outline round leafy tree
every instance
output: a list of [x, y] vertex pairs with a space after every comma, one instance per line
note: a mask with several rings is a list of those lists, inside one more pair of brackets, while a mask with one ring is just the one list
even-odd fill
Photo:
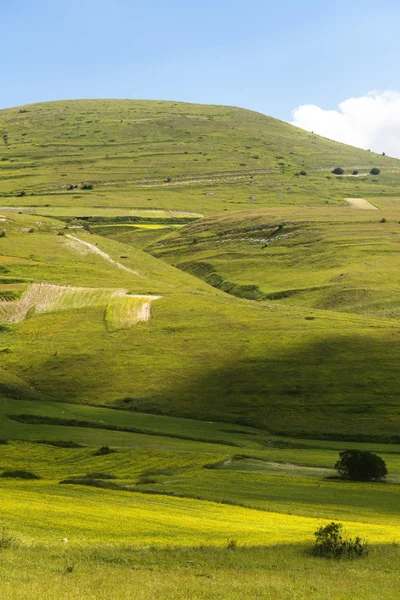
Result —
[[338, 175], [343, 175], [344, 173], [344, 169], [340, 167], [337, 167], [332, 170], [332, 172], [333, 174]]
[[371, 169], [370, 172], [371, 175], [379, 175], [381, 171], [380, 170], [380, 169], [375, 167]]
[[384, 460], [371, 452], [358, 450], [347, 450], [339, 453], [339, 459], [335, 465], [335, 468], [341, 476], [356, 481], [379, 481], [387, 475], [387, 468]]

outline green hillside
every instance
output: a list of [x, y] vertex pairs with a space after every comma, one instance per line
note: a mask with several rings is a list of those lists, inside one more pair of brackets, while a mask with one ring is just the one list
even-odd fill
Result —
[[[399, 194], [397, 171], [400, 167], [398, 160], [357, 149], [322, 138], [261, 114], [239, 108], [168, 102], [120, 100], [88, 100], [37, 104], [0, 111], [0, 193], [4, 206], [28, 207], [38, 213], [59, 216], [78, 215], [81, 208], [123, 209], [123, 213], [133, 214], [138, 210], [192, 211], [203, 214], [263, 206], [303, 204], [343, 203], [344, 196], [387, 195]], [[338, 164], [346, 169], [346, 176], [342, 178], [331, 176], [330, 171]], [[377, 166], [383, 170], [379, 178], [367, 176], [372, 166]], [[359, 171], [358, 177], [350, 175], [355, 169]], [[91, 185], [94, 189], [82, 189], [83, 185]]]
[[[236, 108], [165, 102], [95, 100], [46, 103], [0, 111], [0, 486], [3, 500], [0, 521], [0, 594], [8, 600], [31, 597], [70, 600], [138, 597], [151, 599], [330, 598], [337, 600], [392, 600], [398, 591], [400, 461], [399, 346], [400, 287], [397, 279], [400, 226], [400, 161], [323, 139], [266, 116]], [[371, 554], [360, 561], [324, 561], [311, 555], [314, 530], [335, 519], [344, 524], [346, 534], [368, 539]], [[334, 468], [339, 452], [350, 447], [377, 453], [387, 462], [388, 476], [385, 482], [352, 482], [339, 479]], [[346, 169], [343, 177], [330, 173], [336, 165]], [[380, 175], [370, 175], [373, 165], [381, 169]]]
[[[6, 396], [119, 407], [128, 410], [251, 424], [273, 432], [319, 437], [389, 441], [398, 437], [397, 365], [398, 353], [396, 342], [399, 292], [396, 276], [397, 236], [396, 202], [400, 194], [399, 161], [332, 142], [260, 114], [236, 108], [165, 102], [95, 100], [46, 103], [1, 111], [2, 155], [0, 162], [1, 225], [0, 252], [0, 311], [1, 389]], [[378, 208], [390, 208], [391, 212], [356, 210], [346, 203], [345, 198], [366, 197]], [[346, 169], [345, 177], [337, 177], [330, 172], [338, 163]], [[368, 174], [373, 164], [382, 168], [379, 177]]]
[[[398, 269], [400, 227], [397, 214], [384, 212], [387, 222], [382, 222], [382, 213], [371, 211], [328, 210], [320, 211], [314, 209], [313, 215], [306, 211], [255, 211], [205, 219], [178, 230], [150, 244], [147, 248], [152, 254], [200, 278], [219, 289], [240, 297], [319, 309], [350, 312], [381, 317], [399, 318], [400, 312], [400, 288], [397, 275]], [[115, 229], [113, 237], [135, 244], [135, 232], [119, 234]]]
[[[398, 325], [396, 320], [352, 315], [271, 301], [259, 303], [235, 297], [136, 248], [46, 219], [39, 221], [34, 216], [14, 215], [3, 218], [4, 237], [0, 238], [1, 264], [0, 338], [2, 390], [6, 396], [105, 405], [138, 411], [242, 423], [261, 427], [273, 432], [345, 439], [388, 441], [397, 439], [399, 424], [397, 390], [399, 351], [396, 339]], [[137, 323], [137, 312], [148, 297], [153, 297], [148, 321]]]

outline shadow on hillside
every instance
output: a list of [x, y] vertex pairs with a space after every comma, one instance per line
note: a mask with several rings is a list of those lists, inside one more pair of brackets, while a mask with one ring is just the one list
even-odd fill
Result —
[[210, 349], [210, 364], [200, 375], [192, 379], [189, 384], [180, 385], [157, 396], [142, 400], [134, 398], [118, 401], [118, 407], [148, 412], [159, 412], [175, 416], [184, 416], [207, 420], [230, 421], [238, 424], [264, 428], [276, 434], [359, 441], [400, 442], [400, 403], [398, 394], [400, 386], [400, 346], [395, 339], [390, 343], [365, 336], [335, 336], [318, 343], [305, 344], [285, 353], [250, 357], [245, 355], [236, 361], [221, 367], [212, 364], [212, 349]]
[[393, 330], [388, 330], [379, 340], [375, 333], [350, 336], [327, 333], [323, 341], [294, 345], [284, 352], [282, 341], [277, 337], [276, 342], [247, 346], [251, 339], [245, 340], [228, 354], [230, 340], [218, 339], [216, 345], [202, 348], [203, 363], [199, 364], [198, 347], [173, 343], [173, 335], [169, 346], [157, 346], [153, 357], [147, 349], [146, 362], [139, 344], [123, 347], [100, 362], [97, 354], [44, 357], [39, 366], [32, 367], [25, 376], [34, 387], [55, 400], [107, 405], [134, 411], [230, 422], [264, 428], [274, 433], [310, 437], [399, 442], [400, 412], [398, 396], [400, 385], [400, 346]]

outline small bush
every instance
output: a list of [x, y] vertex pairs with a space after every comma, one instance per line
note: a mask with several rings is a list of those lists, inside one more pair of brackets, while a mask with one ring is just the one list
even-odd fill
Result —
[[352, 175], [358, 175], [359, 173], [359, 171], [358, 170], [354, 170], [352, 173]]
[[93, 189], [93, 185], [91, 184], [84, 184], [81, 189], [84, 190], [91, 190]]
[[314, 555], [327, 558], [355, 558], [368, 555], [368, 546], [366, 542], [359, 537], [346, 539], [343, 538], [341, 533], [343, 526], [339, 523], [332, 522], [324, 527], [322, 525], [314, 534], [316, 541], [313, 551]]
[[37, 480], [41, 479], [40, 477], [31, 472], [23, 470], [7, 470], [9, 471], [4, 471], [1, 475], [1, 477], [6, 478], [16, 478], [30, 480]]
[[306, 176], [307, 174], [308, 173], [304, 170], [300, 171], [300, 173], [301, 176]]
[[6, 232], [5, 230], [1, 230], [0, 233], [0, 238], [2, 238], [6, 236]]
[[227, 545], [227, 549], [229, 550], [233, 550], [237, 548], [237, 541], [233, 539], [229, 540], [228, 539]]
[[386, 223], [387, 221], [387, 219], [386, 218], [382, 218], [380, 221], [380, 223]]
[[370, 172], [371, 175], [379, 175], [381, 171], [380, 170], [380, 169], [375, 167], [371, 169]]
[[333, 174], [338, 175], [343, 175], [344, 173], [344, 169], [340, 167], [337, 167], [332, 170], [332, 172]]

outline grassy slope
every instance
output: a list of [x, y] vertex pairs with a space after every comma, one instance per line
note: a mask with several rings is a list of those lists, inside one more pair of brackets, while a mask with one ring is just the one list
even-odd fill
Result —
[[[111, 333], [104, 327], [104, 307], [33, 316], [21, 325], [0, 330], [1, 370], [1, 436], [21, 440], [73, 440], [87, 447], [68, 449], [19, 441], [2, 446], [1, 470], [26, 468], [44, 477], [37, 483], [2, 479], [3, 520], [17, 535], [20, 545], [2, 553], [0, 593], [8, 600], [29, 596], [67, 598], [121, 598], [140, 590], [141, 597], [185, 598], [307, 598], [322, 595], [344, 600], [381, 598], [393, 600], [398, 587], [394, 568], [399, 548], [388, 543], [398, 538], [398, 446], [378, 443], [398, 434], [397, 321], [375, 316], [383, 306], [362, 304], [357, 310], [374, 313], [368, 317], [317, 310], [319, 295], [290, 298], [284, 305], [238, 300], [138, 250], [158, 240], [171, 231], [99, 227], [102, 238], [77, 230], [71, 234], [97, 245], [140, 276], [118, 269], [95, 254], [82, 254], [58, 234], [60, 222], [6, 213], [0, 227], [8, 232], [0, 241], [0, 292], [19, 294], [30, 280], [69, 285], [118, 288], [164, 296], [153, 307], [151, 321], [129, 330]], [[45, 104], [0, 112], [0, 131], [9, 135], [0, 155], [0, 203], [55, 217], [140, 214], [142, 210], [187, 211], [209, 214], [273, 206], [270, 216], [274, 221], [314, 221], [298, 228], [302, 248], [301, 275], [292, 264], [299, 257], [289, 242], [275, 267], [274, 292], [283, 290], [282, 264], [292, 290], [311, 274], [323, 286], [349, 258], [348, 285], [362, 286], [358, 276], [367, 239], [372, 235], [393, 287], [380, 275], [378, 259], [371, 259], [375, 298], [392, 289], [396, 311], [394, 264], [396, 228], [386, 226], [384, 240], [379, 238], [379, 229], [354, 211], [347, 214], [310, 210], [302, 206], [344, 205], [343, 197], [368, 197], [380, 208], [398, 209], [398, 161], [329, 142], [246, 110], [167, 103], [88, 101]], [[321, 468], [329, 469], [347, 442], [279, 440], [270, 434], [232, 425], [199, 422], [96, 408], [83, 403], [258, 424], [268, 429], [311, 436], [368, 436], [376, 442], [360, 446], [384, 455], [393, 483], [368, 486], [323, 479]], [[303, 554], [318, 524], [333, 518], [345, 521], [347, 531], [387, 545], [376, 547], [361, 567], [327, 564]], [[259, 253], [230, 247], [228, 260], [218, 256], [220, 272], [239, 284], [256, 283], [265, 294], [272, 291]], [[118, 483], [133, 485], [136, 493], [57, 485], [60, 479], [100, 470], [115, 474]], [[8, 415], [27, 414], [97, 422], [96, 428], [20, 423]], [[374, 164], [383, 168], [380, 177], [336, 178], [328, 172], [338, 164], [365, 172]], [[132, 552], [131, 546], [190, 546], [202, 543], [217, 549]], [[262, 548], [230, 552], [220, 547], [234, 537], [240, 545], [262, 544]], [[185, 256], [199, 259], [188, 247], [191, 228], [179, 231]], [[141, 428], [160, 436], [103, 429], [98, 425]], [[118, 452], [102, 457], [93, 456], [94, 449], [105, 443], [116, 447]], [[143, 495], [140, 490], [197, 497], [202, 500]], [[94, 190], [66, 189], [82, 182], [94, 182]], [[232, 459], [221, 469], [204, 469], [204, 465]], [[263, 511], [213, 503], [227, 501]], [[211, 262], [216, 258], [213, 246], [205, 251]], [[64, 534], [70, 538], [70, 544], [58, 546]], [[293, 547], [265, 547], [286, 541]], [[77, 402], [73, 405], [53, 403], [51, 399]], [[250, 460], [232, 458], [241, 453], [254, 457]], [[137, 483], [144, 475], [156, 483]], [[167, 259], [176, 262], [176, 247]], [[304, 167], [308, 175], [295, 176]], [[175, 436], [197, 437], [201, 442]]]
[[[294, 460], [310, 466], [310, 476], [279, 475], [256, 468], [255, 461], [235, 461], [245, 463], [244, 470], [204, 469], [205, 464], [230, 458], [238, 450], [233, 447], [171, 439], [175, 447], [162, 447], [169, 438], [131, 434], [126, 446], [107, 456], [93, 456], [94, 447], [68, 449], [17, 441], [2, 447], [2, 470], [22, 468], [32, 470], [44, 479], [35, 483], [2, 478], [2, 522], [17, 537], [13, 548], [2, 551], [0, 588], [5, 599], [25, 598], [27, 591], [53, 598], [46, 590], [58, 585], [57, 596], [77, 600], [84, 592], [94, 599], [107, 597], [122, 598], [129, 591], [150, 599], [156, 593], [175, 600], [191, 597], [197, 599], [218, 597], [223, 589], [224, 598], [251, 598], [261, 593], [268, 598], [306, 598], [311, 593], [329, 593], [332, 599], [378, 598], [392, 600], [396, 586], [399, 531], [397, 517], [399, 487], [387, 484], [352, 484], [323, 478], [313, 464], [331, 465], [336, 453], [324, 442], [314, 449], [298, 446], [282, 448], [262, 444], [265, 433], [240, 427], [236, 433], [229, 433], [223, 424], [194, 423], [157, 416], [130, 415], [131, 423], [167, 433], [193, 429], [210, 438], [226, 436], [227, 440], [241, 442], [246, 452], [267, 460]], [[372, 545], [371, 555], [359, 564], [331, 564], [308, 556], [315, 528], [333, 518], [344, 521], [347, 535], [362, 534]], [[79, 486], [60, 486], [56, 482], [68, 476], [81, 476], [95, 470], [115, 474], [117, 483], [131, 483], [132, 493]], [[65, 413], [84, 416], [82, 410], [105, 423], [125, 422], [126, 416], [115, 411], [85, 407], [64, 406]], [[37, 425], [19, 433], [31, 440], [42, 430], [42, 435], [62, 438], [55, 427]], [[391, 475], [400, 474], [399, 454], [386, 454]], [[63, 409], [60, 405], [46, 403], [35, 408], [43, 414], [59, 414]], [[194, 496], [198, 499], [142, 494], [148, 490]], [[6, 411], [28, 410], [25, 403], [15, 401], [7, 406]], [[95, 430], [83, 429], [88, 444], [99, 443], [93, 435]], [[226, 545], [231, 538], [237, 541], [239, 549], [228, 551]], [[69, 428], [70, 439], [80, 440], [78, 428]], [[152, 478], [154, 483], [139, 483], [142, 475]], [[69, 544], [59, 543], [67, 535]], [[146, 576], [146, 591], [141, 590]], [[231, 505], [221, 504], [227, 498]]]
[[[35, 404], [21, 401], [10, 401], [2, 406], [2, 421], [10, 414], [38, 414], [50, 417], [89, 419], [101, 426], [122, 425], [152, 431], [153, 435], [54, 425], [25, 425], [12, 420], [5, 421], [2, 432], [25, 441], [12, 442], [2, 446], [1, 473], [22, 468], [42, 477], [40, 482], [27, 482], [1, 478], [3, 499], [2, 519], [27, 540], [54, 545], [63, 534], [82, 545], [117, 541], [140, 546], [151, 542], [163, 546], [170, 543], [171, 527], [179, 532], [179, 545], [221, 544], [228, 535], [237, 536], [240, 544], [261, 543], [265, 545], [307, 540], [318, 519], [337, 519], [345, 521], [348, 530], [361, 532], [375, 542], [398, 538], [399, 532], [396, 521], [399, 486], [392, 484], [400, 478], [400, 464], [398, 446], [360, 445], [380, 453], [387, 463], [390, 478], [387, 484], [356, 484], [328, 478], [342, 443], [320, 442], [314, 445], [295, 440], [288, 442], [253, 429], [149, 415], [128, 415], [124, 412], [45, 402]], [[58, 481], [97, 472], [113, 475], [112, 485], [129, 485], [130, 492], [71, 486], [57, 486]], [[42, 441], [55, 439], [85, 443], [81, 448], [56, 448]], [[44, 529], [37, 518], [43, 509], [43, 502], [52, 505], [51, 520]], [[108, 527], [108, 511], [114, 512], [118, 506], [119, 526], [111, 533]], [[95, 456], [96, 445], [111, 444], [115, 452], [104, 456]], [[66, 520], [64, 501], [66, 495], [75, 506], [74, 512], [68, 507], [70, 517]], [[94, 514], [91, 505], [101, 500], [103, 508], [102, 515]], [[128, 528], [125, 520], [140, 519], [141, 527]], [[179, 439], [176, 435], [195, 435], [204, 442]], [[237, 505], [264, 511], [252, 514], [237, 508]], [[187, 496], [189, 500], [171, 499], [171, 493]], [[156, 510], [151, 527], [146, 515]], [[209, 505], [198, 500], [215, 501], [224, 505]], [[251, 519], [257, 520], [258, 525], [254, 530]], [[144, 497], [141, 492], [159, 494]], [[236, 519], [241, 522], [240, 527], [232, 525]], [[215, 519], [213, 527], [206, 526]], [[281, 471], [275, 469], [279, 462]]]
[[[127, 213], [134, 209], [177, 209], [202, 213], [212, 213], [249, 207], [289, 204], [321, 205], [325, 202], [340, 204], [345, 196], [399, 195], [397, 172], [399, 161], [357, 149], [324, 139], [263, 115], [238, 108], [168, 102], [95, 100], [83, 101], [53, 102], [0, 111], [0, 132], [8, 134], [7, 145], [0, 141], [0, 193], [5, 206], [35, 207], [42, 214], [58, 212], [57, 216], [68, 215], [82, 208], [102, 208], [105, 213], [111, 208], [123, 208]], [[330, 177], [330, 170], [339, 164], [347, 168], [347, 175], [356, 167], [364, 174], [374, 165], [383, 168], [381, 177]], [[67, 190], [70, 185], [79, 185], [90, 182], [94, 185], [93, 191]], [[305, 168], [308, 176], [295, 176]], [[27, 195], [16, 197], [22, 190]]]
[[397, 565], [399, 554], [395, 546], [380, 546], [373, 550], [371, 556], [356, 568], [352, 561], [341, 561], [335, 565], [330, 561], [322, 561], [307, 555], [303, 546], [241, 549], [231, 551], [224, 548], [207, 548], [158, 551], [153, 549], [136, 551], [99, 546], [90, 553], [64, 545], [56, 550], [37, 548], [7, 551], [3, 555], [1, 570], [3, 597], [9, 600], [21, 600], [33, 595], [51, 600], [79, 600], [84, 597], [93, 600], [113, 599], [122, 600], [134, 594], [142, 600], [152, 600], [157, 597], [166, 600], [213, 600], [222, 597], [226, 600], [252, 600], [256, 598], [272, 600], [308, 600], [312, 598], [328, 598], [338, 600], [394, 600], [400, 583]]
[[[150, 244], [147, 249], [155, 256], [199, 277], [211, 284], [236, 295], [257, 300], [271, 300], [283, 304], [396, 318], [400, 315], [400, 290], [397, 279], [400, 228], [398, 222], [398, 214], [386, 213], [387, 223], [381, 223], [382, 214], [368, 211], [355, 211], [349, 208], [341, 210], [325, 209], [311, 216], [308, 211], [282, 212], [277, 219], [277, 211], [261, 210], [205, 219], [176, 231]], [[135, 245], [135, 231], [118, 234], [115, 230], [111, 235], [115, 239], [121, 238]]]
[[[58, 235], [61, 226], [52, 220], [36, 226], [35, 217], [15, 215], [12, 221], [2, 222], [8, 234], [1, 239], [3, 282], [15, 279], [98, 287], [125, 288], [134, 293], [159, 294], [163, 297], [153, 303], [151, 320], [127, 330], [110, 333], [104, 325], [104, 306], [36, 315], [17, 326], [0, 330], [2, 393], [19, 397], [31, 397], [34, 392], [46, 398], [83, 403], [107, 405], [150, 412], [161, 412], [173, 415], [250, 423], [273, 431], [315, 436], [324, 435], [366, 436], [386, 440], [398, 434], [397, 367], [400, 356], [396, 342], [397, 322], [314, 310], [301, 307], [264, 304], [234, 298], [139, 250], [105, 238], [75, 232], [83, 241], [89, 240], [128, 267], [138, 272], [138, 276], [117, 267], [95, 254], [80, 254], [80, 246], [71, 246], [68, 238]], [[13, 290], [15, 284], [3, 283], [3, 287]]]

